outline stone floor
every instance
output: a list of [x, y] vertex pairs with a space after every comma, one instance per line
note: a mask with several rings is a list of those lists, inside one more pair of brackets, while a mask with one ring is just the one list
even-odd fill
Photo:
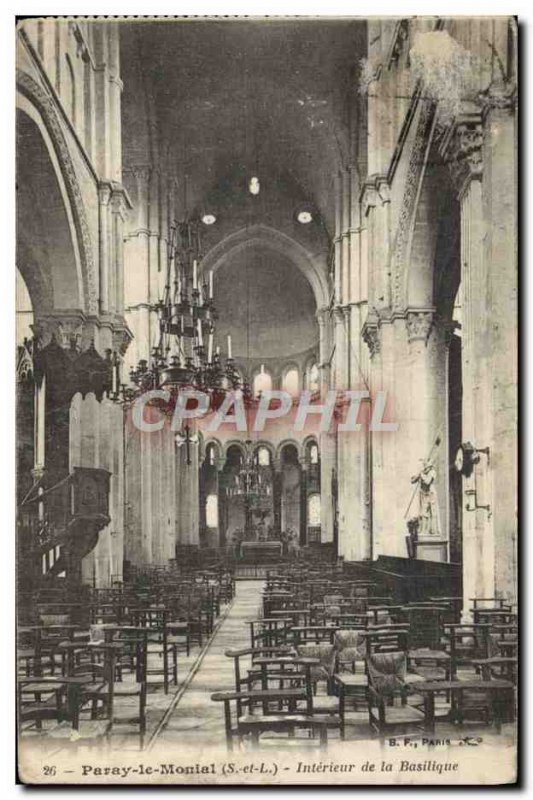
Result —
[[209, 696], [216, 691], [233, 690], [234, 684], [233, 660], [224, 656], [224, 652], [230, 648], [240, 648], [249, 646], [249, 628], [244, 622], [258, 617], [263, 581], [241, 581], [236, 584], [236, 596], [229, 612], [212, 639], [210, 644], [204, 654], [200, 666], [156, 738], [158, 748], [168, 744], [181, 742], [186, 732], [187, 744], [192, 747], [207, 748], [211, 745], [219, 745], [224, 738], [223, 704], [212, 702]]

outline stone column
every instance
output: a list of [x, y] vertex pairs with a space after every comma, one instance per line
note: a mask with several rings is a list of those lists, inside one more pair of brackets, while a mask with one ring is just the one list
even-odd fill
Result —
[[307, 465], [305, 462], [301, 464], [300, 477], [300, 546], [305, 546], [307, 543], [307, 487], [308, 482]]
[[273, 489], [273, 504], [274, 526], [276, 531], [281, 531], [281, 515], [282, 493], [282, 474], [281, 459], [275, 459], [273, 465], [272, 485]]
[[333, 542], [334, 518], [334, 513], [331, 489], [334, 471], [337, 461], [337, 440], [336, 433], [320, 433], [319, 445], [320, 449], [321, 517], [321, 535], [323, 543]]
[[[492, 439], [490, 443], [490, 465], [481, 454], [481, 463], [493, 472], [490, 501], [494, 536], [495, 567], [494, 584], [496, 593], [512, 601], [517, 601], [518, 566], [517, 561], [517, 489], [518, 485], [517, 412], [518, 405], [517, 276], [518, 247], [517, 232], [517, 120], [514, 111], [514, 97], [512, 93], [496, 89], [484, 110], [484, 132], [486, 144], [484, 160], [483, 197], [484, 210], [488, 213], [485, 252], [488, 276], [490, 312], [487, 316], [491, 330], [491, 348], [492, 362], [487, 364], [486, 378], [491, 381], [492, 399]], [[483, 449], [489, 443], [481, 439], [477, 445]]]
[[317, 311], [316, 315], [319, 327], [319, 360], [320, 390], [323, 395], [330, 385], [331, 379], [331, 366], [329, 362], [331, 354], [331, 339], [332, 339], [329, 320], [330, 312], [328, 308], [322, 308]]
[[219, 543], [219, 547], [224, 548], [227, 544], [226, 540], [227, 526], [227, 501], [226, 488], [224, 484], [223, 473], [225, 460], [221, 457], [217, 462], [216, 470], [217, 474], [217, 486], [218, 508]]
[[461, 116], [443, 147], [461, 203], [461, 252], [463, 309], [462, 354], [463, 404], [462, 430], [463, 440], [472, 444], [480, 453], [471, 477], [463, 479], [463, 587], [465, 612], [472, 597], [500, 595], [515, 600], [516, 584], [516, 496], [517, 474], [516, 433], [517, 409], [516, 384], [517, 380], [516, 301], [517, 274], [516, 203], [516, 139], [513, 92], [493, 87], [486, 98], [483, 113], [475, 110]]

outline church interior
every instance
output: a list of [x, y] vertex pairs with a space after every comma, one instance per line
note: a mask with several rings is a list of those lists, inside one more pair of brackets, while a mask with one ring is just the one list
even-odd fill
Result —
[[[84, 744], [136, 750], [159, 744], [246, 749], [320, 748], [399, 734], [444, 736], [461, 729], [512, 741], [514, 734], [518, 644], [517, 543], [517, 27], [512, 17], [119, 19], [25, 18], [17, 27], [17, 377], [17, 700], [19, 741], [67, 752]], [[321, 425], [330, 396], [345, 424]], [[269, 418], [263, 427], [249, 422], [260, 407]]]

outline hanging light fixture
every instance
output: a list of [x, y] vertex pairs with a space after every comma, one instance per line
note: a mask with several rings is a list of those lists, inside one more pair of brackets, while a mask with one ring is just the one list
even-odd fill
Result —
[[258, 176], [252, 176], [249, 181], [248, 187], [251, 194], [255, 196], [259, 195], [260, 189], [260, 182]]
[[159, 325], [159, 341], [152, 351], [150, 364], [143, 359], [130, 372], [130, 379], [139, 392], [158, 388], [177, 389], [189, 386], [205, 392], [222, 393], [239, 387], [239, 378], [232, 356], [229, 339], [227, 359], [222, 359], [219, 348], [214, 349], [214, 338], [216, 313], [213, 294], [213, 275], [212, 270], [207, 277], [201, 275], [201, 255], [200, 220], [187, 220], [171, 227], [167, 251], [167, 270], [163, 298], [149, 308], [157, 314]]
[[252, 506], [259, 505], [272, 495], [272, 486], [263, 473], [259, 464], [258, 455], [253, 453], [253, 443], [250, 439], [245, 442], [246, 450], [238, 473], [234, 477], [234, 483], [226, 488], [226, 492], [229, 497], [244, 497], [247, 503]]

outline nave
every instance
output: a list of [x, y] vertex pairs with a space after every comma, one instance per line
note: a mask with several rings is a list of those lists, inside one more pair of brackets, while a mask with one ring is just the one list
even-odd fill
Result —
[[[241, 752], [258, 748], [322, 750], [337, 743], [409, 735], [413, 741], [460, 739], [513, 742], [517, 673], [517, 617], [513, 608], [490, 597], [472, 602], [472, 621], [460, 622], [457, 612], [460, 598], [440, 595], [407, 599], [381, 575], [362, 565], [321, 565], [299, 561], [265, 570], [263, 580], [235, 580], [230, 572], [214, 565], [208, 570], [196, 569], [177, 583], [169, 570], [141, 574], [129, 589], [89, 604], [91, 622], [87, 627], [59, 619], [60, 604], [47, 604], [49, 613], [39, 626], [22, 627], [21, 634], [33, 639], [34, 647], [19, 650], [19, 662], [28, 675], [19, 681], [22, 741], [41, 741], [50, 756], [71, 752], [99, 752], [103, 746], [130, 753], [143, 750], [182, 754], [205, 748]], [[433, 581], [437, 591], [446, 585]]]

